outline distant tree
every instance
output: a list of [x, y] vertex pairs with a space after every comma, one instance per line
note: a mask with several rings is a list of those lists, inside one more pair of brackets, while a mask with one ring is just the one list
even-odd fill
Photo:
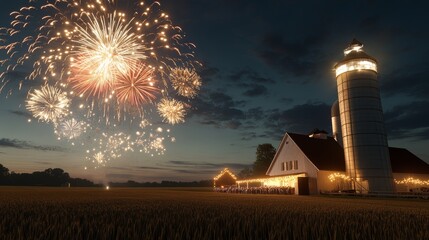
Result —
[[4, 177], [9, 175], [9, 169], [5, 167], [1, 164], [0, 165], [0, 177]]
[[70, 182], [70, 186], [75, 187], [88, 187], [97, 186], [94, 183], [86, 179], [76, 178], [70, 178], [68, 182], [69, 184]]
[[256, 160], [253, 165], [253, 176], [257, 177], [264, 176], [265, 176], [267, 170], [276, 153], [276, 149], [270, 144], [261, 144], [257, 146], [256, 156]]
[[243, 179], [250, 178], [253, 176], [253, 171], [251, 167], [246, 167], [237, 174], [239, 179]]

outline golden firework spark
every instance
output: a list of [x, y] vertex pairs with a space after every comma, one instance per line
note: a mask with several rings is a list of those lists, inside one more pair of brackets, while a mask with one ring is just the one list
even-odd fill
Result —
[[158, 88], [155, 86], [154, 75], [154, 70], [142, 64], [132, 70], [126, 74], [122, 74], [117, 80], [115, 86], [115, 90], [117, 101], [121, 104], [129, 104], [134, 107], [140, 106], [146, 103], [150, 103], [156, 98], [156, 94], [160, 92]]
[[78, 94], [83, 94], [89, 96], [105, 97], [110, 94], [119, 74], [125, 75], [133, 71], [132, 67], [139, 61], [146, 58], [144, 54], [145, 49], [143, 44], [140, 43], [137, 35], [132, 31], [131, 22], [123, 23], [122, 18], [113, 14], [109, 14], [108, 17], [91, 15], [88, 15], [88, 21], [86, 26], [77, 25], [76, 30], [79, 37], [74, 41], [75, 47], [72, 52], [71, 67], [72, 68], [70, 82]]
[[26, 102], [26, 107], [32, 114], [36, 118], [42, 121], [51, 122], [56, 122], [60, 118], [68, 114], [68, 109], [70, 100], [67, 96], [67, 94], [60, 89], [50, 85], [46, 85], [39, 89], [34, 90], [34, 92], [30, 93]]
[[199, 75], [192, 69], [188, 68], [175, 68], [171, 70], [170, 77], [171, 83], [173, 87], [178, 93], [180, 95], [185, 97], [192, 98], [196, 96], [201, 86], [201, 79]]
[[[86, 160], [103, 165], [112, 159], [119, 158], [123, 152], [135, 150], [159, 155], [165, 151], [163, 144], [164, 139], [174, 140], [166, 129], [161, 131], [150, 124], [153, 111], [146, 111], [146, 103], [150, 109], [157, 108], [166, 123], [176, 124], [184, 121], [185, 111], [183, 103], [172, 99], [171, 90], [175, 88], [174, 96], [195, 97], [201, 86], [201, 81], [193, 67], [201, 65], [194, 57], [195, 45], [186, 41], [180, 27], [173, 24], [168, 15], [157, 1], [126, 0], [28, 0], [26, 6], [10, 14], [11, 22], [8, 26], [0, 27], [0, 50], [4, 53], [0, 58], [0, 65], [4, 69], [0, 74], [0, 92], [7, 90], [6, 84], [15, 80], [10, 73], [32, 65], [31, 71], [19, 82], [19, 89], [27, 80], [42, 79], [53, 87], [40, 87], [29, 92], [25, 107], [39, 120], [54, 123], [56, 133], [61, 138], [75, 139], [85, 131], [91, 131], [91, 137], [102, 132], [103, 127], [98, 125], [103, 121], [114, 128], [113, 132], [91, 141], [80, 138], [87, 151]], [[118, 122], [128, 120], [132, 125], [140, 126], [138, 135], [130, 137], [121, 135], [121, 126]], [[72, 114], [77, 120], [79, 113], [87, 118], [87, 124], [80, 130], [76, 120], [70, 120]], [[187, 66], [179, 70], [173, 70], [177, 66]], [[160, 102], [160, 96], [167, 99]], [[96, 123], [93, 129], [89, 123]]]
[[164, 121], [170, 124], [176, 124], [184, 122], [184, 118], [186, 113], [184, 107], [183, 103], [176, 101], [178, 100], [163, 98], [159, 104], [158, 102], [158, 112], [160, 113], [161, 117], [163, 117]]
[[144, 128], [152, 124], [146, 119], [142, 119], [139, 125], [140, 128]]
[[99, 152], [93, 155], [93, 157], [94, 161], [99, 164], [103, 164], [105, 163], [104, 154], [101, 152]]
[[70, 139], [74, 139], [80, 136], [85, 130], [85, 123], [80, 121], [78, 121], [73, 118], [60, 122], [56, 130], [56, 132], [60, 137], [64, 137]]

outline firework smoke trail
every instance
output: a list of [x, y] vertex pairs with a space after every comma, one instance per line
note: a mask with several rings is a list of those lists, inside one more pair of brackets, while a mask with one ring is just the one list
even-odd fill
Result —
[[[0, 94], [9, 81], [19, 81], [19, 90], [28, 80], [41, 81], [41, 89], [29, 91], [26, 107], [36, 118], [44, 122], [53, 123], [59, 137], [74, 141], [81, 140], [83, 145], [82, 133], [86, 131], [88, 136], [96, 136], [106, 128], [114, 126], [114, 132], [98, 138], [91, 144], [96, 146], [88, 149], [87, 154], [91, 154], [87, 159], [95, 163], [103, 165], [111, 159], [118, 158], [124, 152], [136, 150], [142, 152], [160, 154], [165, 151], [164, 139], [176, 139], [155, 130], [149, 122], [158, 121], [159, 115], [169, 124], [184, 123], [185, 111], [184, 104], [174, 99], [175, 95], [194, 99], [201, 86], [201, 81], [194, 68], [201, 66], [194, 56], [195, 45], [187, 42], [180, 27], [174, 26], [158, 2], [102, 0], [29, 0], [28, 5], [10, 14], [11, 20], [10, 26], [0, 28]], [[122, 121], [127, 121], [136, 128], [140, 125], [142, 132], [137, 136], [125, 136], [121, 127]], [[80, 131], [76, 120], [86, 116], [86, 129]], [[28, 68], [32, 71], [20, 80], [13, 79], [14, 72], [28, 72]], [[123, 143], [113, 147], [118, 141]], [[7, 94], [12, 94], [12, 88]]]
[[62, 117], [68, 115], [68, 108], [70, 100], [67, 96], [67, 94], [60, 89], [53, 86], [45, 85], [41, 89], [37, 89], [30, 93], [26, 102], [26, 107], [32, 114], [36, 118], [42, 121], [49, 122], [55, 122]]

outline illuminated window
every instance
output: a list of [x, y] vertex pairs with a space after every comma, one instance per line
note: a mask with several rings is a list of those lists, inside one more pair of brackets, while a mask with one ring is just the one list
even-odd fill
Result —
[[296, 159], [294, 162], [294, 169], [297, 170], [298, 168], [298, 162]]

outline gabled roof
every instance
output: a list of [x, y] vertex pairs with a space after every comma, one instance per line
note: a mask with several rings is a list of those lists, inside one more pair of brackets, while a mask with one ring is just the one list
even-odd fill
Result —
[[397, 173], [408, 173], [425, 174], [429, 174], [429, 164], [428, 164], [406, 149], [402, 148], [397, 148], [389, 147], [389, 150], [391, 162], [392, 172]]
[[340, 171], [345, 171], [345, 164], [344, 153], [342, 147], [336, 142], [334, 138], [330, 137], [326, 139], [311, 138], [306, 135], [291, 133], [287, 133], [308, 158], [319, 170]]
[[224, 168], [218, 175], [214, 177], [214, 179], [215, 181], [225, 176], [228, 176], [235, 180], [237, 180], [237, 178], [228, 168]]
[[[345, 171], [345, 161], [343, 149], [333, 137], [327, 137], [327, 139], [323, 139], [311, 138], [306, 135], [291, 133], [286, 133], [291, 138], [307, 157], [319, 170], [336, 171]], [[425, 162], [406, 149], [400, 148], [389, 147], [390, 158], [392, 170], [393, 173], [406, 173], [429, 174], [429, 164]], [[283, 140], [281, 145], [285, 144]], [[278, 148], [281, 149], [282, 145]]]

